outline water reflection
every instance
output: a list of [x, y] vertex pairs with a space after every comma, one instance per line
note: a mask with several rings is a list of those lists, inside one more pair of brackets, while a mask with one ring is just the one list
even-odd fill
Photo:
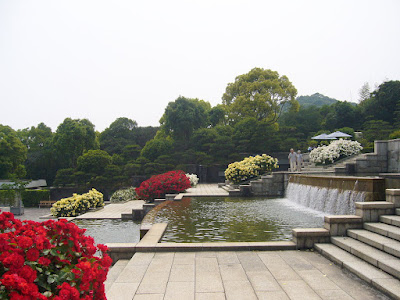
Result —
[[102, 219], [75, 219], [73, 222], [81, 228], [87, 228], [86, 235], [92, 236], [95, 240], [95, 244], [104, 243], [135, 243], [139, 242], [140, 223], [131, 221], [120, 220]]
[[193, 198], [185, 198], [181, 201], [174, 201], [160, 210], [155, 219], [157, 223], [164, 222], [169, 223], [167, 231], [161, 241], [166, 242], [197, 242], [226, 241], [230, 242], [239, 241], [274, 241], [291, 239], [291, 229], [298, 227], [323, 227], [323, 214], [312, 210], [303, 208], [285, 199], [236, 198], [222, 197], [195, 197]]

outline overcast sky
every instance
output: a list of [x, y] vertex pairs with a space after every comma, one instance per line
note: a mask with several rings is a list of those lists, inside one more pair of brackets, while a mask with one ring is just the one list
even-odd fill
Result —
[[157, 126], [166, 106], [180, 95], [209, 101], [213, 106], [222, 102], [221, 97], [228, 83], [255, 67], [270, 69], [287, 76], [297, 89], [299, 95], [310, 95], [317, 92], [339, 100], [357, 101], [359, 88], [366, 82], [373, 86], [387, 80], [400, 80], [400, 1], [396, 0], [272, 1], [198, 0], [123, 1], [53, 0], [0, 0], [0, 123], [18, 129], [33, 126], [43, 122], [54, 130], [66, 117], [88, 118], [100, 132], [118, 117], [127, 117], [137, 121], [140, 126]]

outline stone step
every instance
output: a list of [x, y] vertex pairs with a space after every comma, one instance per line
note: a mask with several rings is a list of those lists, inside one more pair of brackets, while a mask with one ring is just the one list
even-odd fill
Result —
[[107, 278], [105, 282], [105, 290], [106, 292], [110, 289], [112, 285], [126, 266], [128, 264], [129, 260], [126, 260], [120, 259], [111, 267], [107, 275]]
[[364, 229], [368, 230], [387, 237], [400, 241], [400, 228], [392, 225], [390, 225], [383, 223], [364, 223]]
[[352, 238], [356, 239], [371, 246], [390, 254], [400, 258], [400, 242], [387, 237], [385, 237], [376, 233], [372, 232], [362, 229], [347, 229], [347, 235]]
[[327, 242], [326, 244], [315, 244], [315, 249], [324, 256], [331, 260], [342, 267], [350, 271], [376, 288], [394, 299], [400, 300], [400, 281], [392, 276], [373, 266], [359, 258], [336, 246]]
[[396, 215], [384, 215], [380, 216], [380, 222], [381, 222], [398, 227], [400, 227], [400, 216]]
[[396, 211], [396, 215], [400, 215], [400, 208], [397, 208]]
[[399, 279], [400, 279], [400, 260], [399, 258], [384, 252], [352, 238], [350, 237], [332, 237], [331, 240], [333, 244], [365, 261]]

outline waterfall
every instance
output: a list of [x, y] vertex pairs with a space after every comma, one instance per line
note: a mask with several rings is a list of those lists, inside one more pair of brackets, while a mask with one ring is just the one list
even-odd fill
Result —
[[363, 202], [365, 198], [365, 192], [361, 192], [356, 190], [358, 182], [356, 180], [353, 190], [342, 190], [337, 188], [321, 187], [301, 184], [289, 182], [286, 192], [286, 198], [298, 204], [329, 214], [340, 215], [351, 214], [355, 214], [355, 202]]

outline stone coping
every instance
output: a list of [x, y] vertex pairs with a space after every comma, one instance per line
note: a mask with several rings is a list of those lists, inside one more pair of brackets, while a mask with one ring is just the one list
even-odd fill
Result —
[[171, 242], [161, 243], [148, 242], [142, 243], [143, 242], [135, 243], [110, 243], [106, 244], [111, 252], [118, 253], [128, 252], [132, 253], [141, 252], [167, 252], [174, 251], [172, 252], [183, 251], [242, 251], [265, 250], [275, 251], [278, 250], [296, 250], [296, 243], [289, 241], [272, 241], [270, 242], [218, 242], [196, 243], [169, 243]]
[[400, 196], [400, 189], [386, 189], [386, 195], [389, 195]]
[[324, 217], [324, 221], [327, 223], [335, 223], [339, 224], [346, 223], [362, 223], [362, 219], [360, 216], [354, 215], [329, 215]]
[[294, 237], [307, 237], [324, 236], [328, 236], [330, 235], [329, 230], [328, 230], [324, 228], [296, 228], [291, 230]]
[[387, 209], [394, 208], [394, 204], [392, 202], [382, 201], [371, 201], [369, 202], [356, 202], [356, 208], [365, 209]]

